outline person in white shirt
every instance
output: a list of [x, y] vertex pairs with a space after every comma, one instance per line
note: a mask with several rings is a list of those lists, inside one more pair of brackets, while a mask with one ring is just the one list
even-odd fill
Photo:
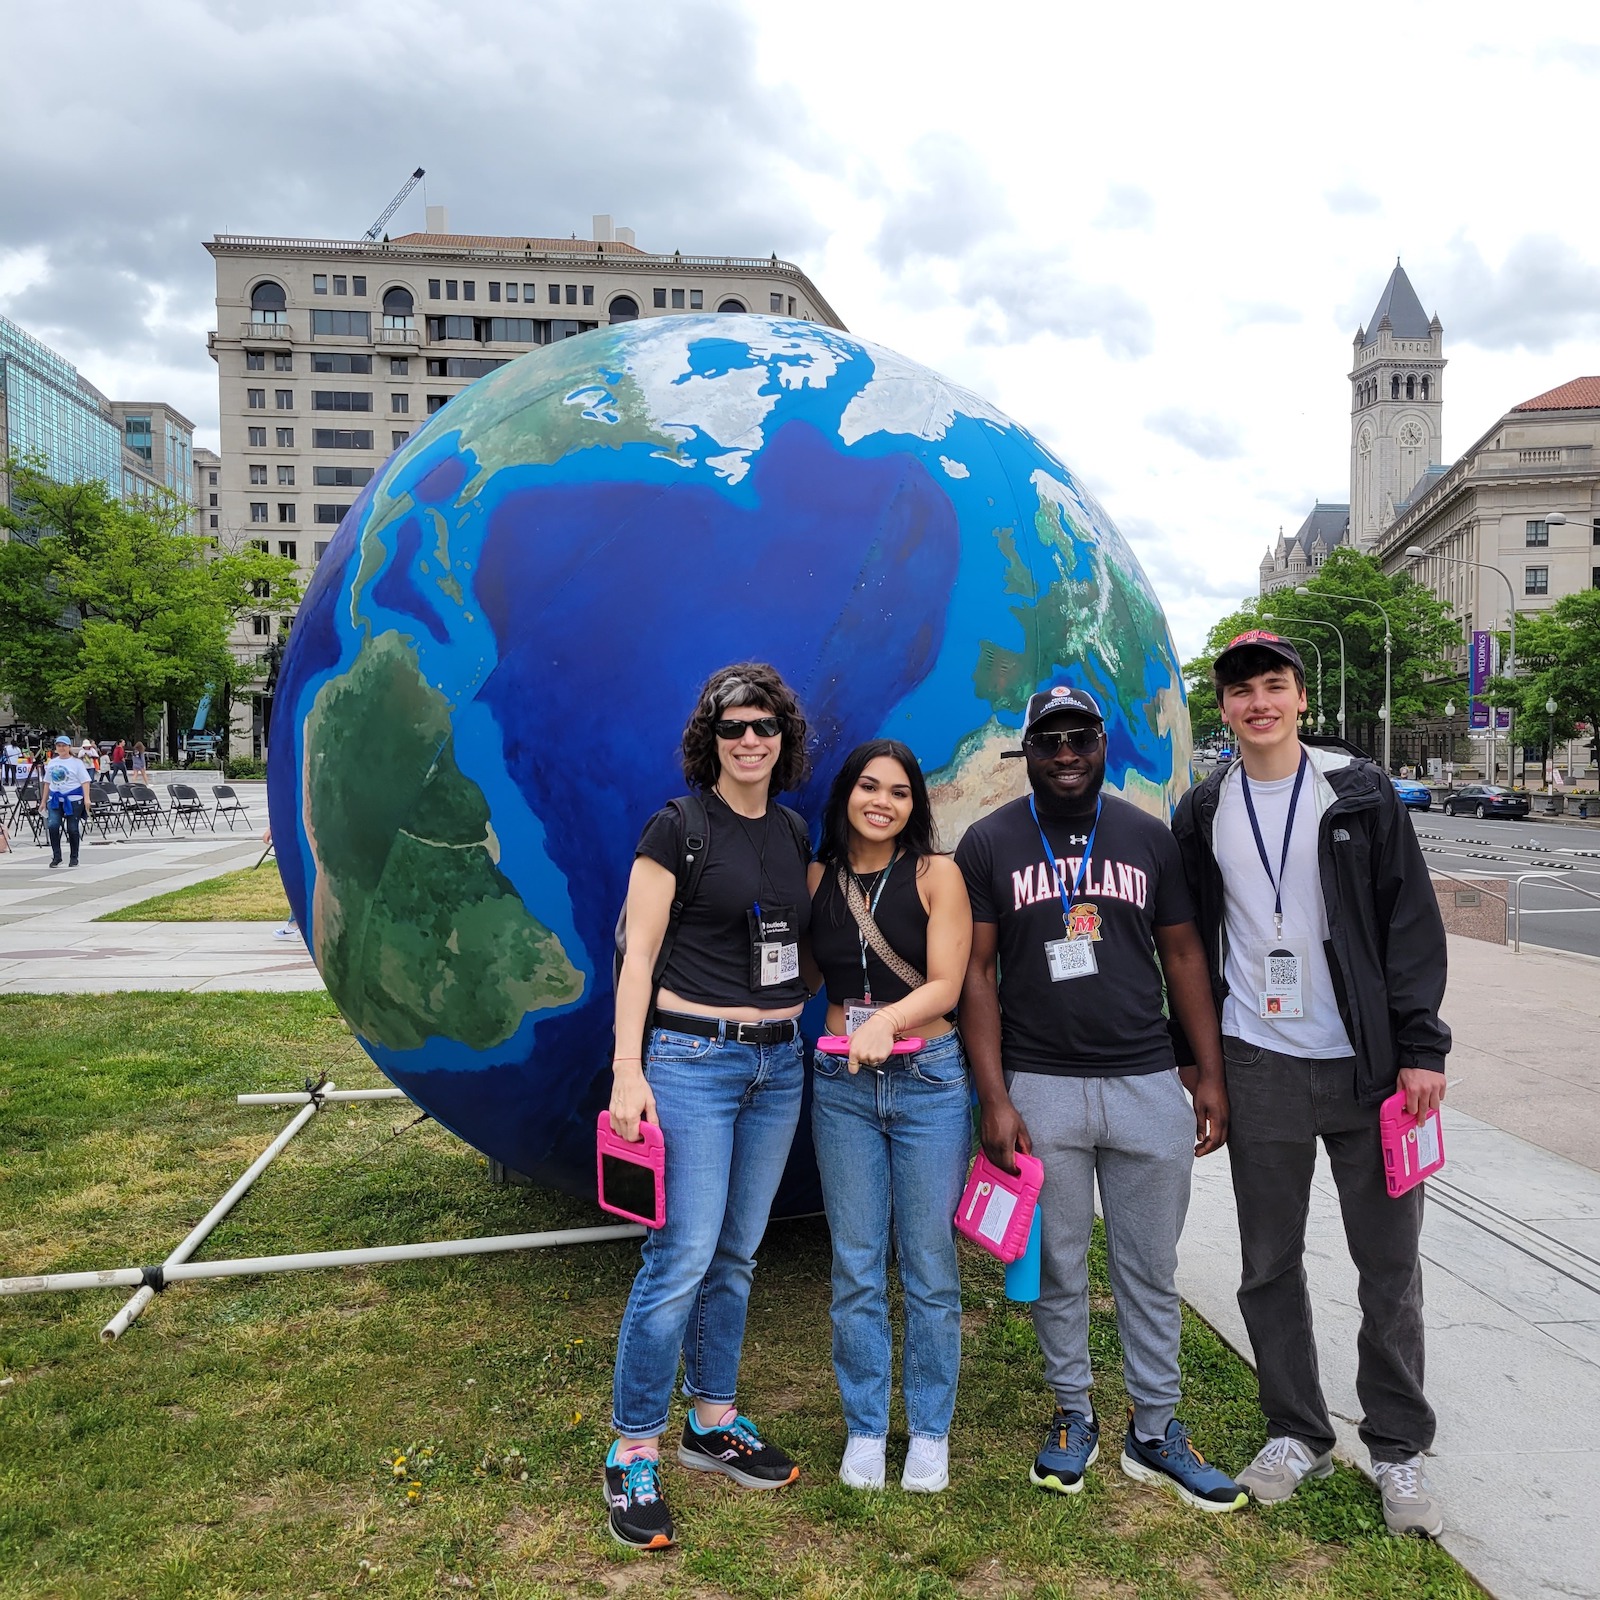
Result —
[[17, 768], [22, 752], [13, 739], [7, 738], [3, 747], [4, 782], [14, 784], [18, 781]]
[[62, 865], [61, 833], [65, 826], [70, 849], [69, 866], [75, 867], [79, 864], [81, 818], [90, 812], [90, 775], [84, 763], [73, 754], [70, 738], [64, 735], [56, 737], [53, 753], [44, 766], [45, 787], [40, 797], [39, 810], [47, 816], [47, 830], [52, 852], [51, 868]]

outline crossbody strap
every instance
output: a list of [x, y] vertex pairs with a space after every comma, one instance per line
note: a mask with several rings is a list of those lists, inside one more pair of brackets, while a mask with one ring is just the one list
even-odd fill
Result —
[[911, 989], [920, 988], [926, 981], [924, 975], [898, 955], [881, 932], [855, 878], [841, 863], [837, 868], [837, 880], [848, 907], [868, 945], [890, 971]]

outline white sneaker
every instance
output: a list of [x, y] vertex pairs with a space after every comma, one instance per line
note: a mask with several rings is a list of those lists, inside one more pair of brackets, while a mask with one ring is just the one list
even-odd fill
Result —
[[1373, 1473], [1380, 1490], [1386, 1526], [1393, 1535], [1415, 1534], [1437, 1539], [1443, 1528], [1442, 1513], [1422, 1472], [1422, 1455], [1399, 1462], [1373, 1462]]
[[886, 1439], [849, 1435], [838, 1478], [848, 1487], [863, 1490], [882, 1490], [885, 1484], [886, 1464]]
[[1287, 1500], [1306, 1478], [1325, 1478], [1333, 1472], [1331, 1452], [1315, 1456], [1297, 1439], [1285, 1435], [1270, 1439], [1249, 1465], [1235, 1476], [1235, 1481], [1263, 1505]]
[[901, 1479], [901, 1488], [910, 1493], [938, 1493], [948, 1488], [948, 1438], [932, 1439], [913, 1435]]

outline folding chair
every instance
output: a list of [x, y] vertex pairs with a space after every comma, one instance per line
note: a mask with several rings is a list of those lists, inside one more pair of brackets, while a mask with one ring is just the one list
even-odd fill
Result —
[[18, 830], [18, 824], [25, 822], [29, 829], [36, 845], [43, 845], [46, 840], [46, 824], [38, 809], [41, 791], [39, 781], [31, 778], [17, 788], [15, 805], [12, 814], [12, 824], [8, 831], [15, 840]]
[[131, 826], [147, 826], [154, 835], [163, 820], [167, 820], [165, 811], [154, 790], [145, 784], [132, 783], [123, 799], [123, 811]]
[[242, 818], [247, 828], [250, 826], [247, 807], [237, 796], [233, 787], [229, 785], [211, 785], [215, 804], [211, 817], [212, 829], [218, 816], [227, 818], [230, 832], [234, 830], [233, 816], [237, 815]]
[[116, 796], [108, 782], [92, 782], [89, 786], [90, 809], [84, 821], [88, 829], [98, 831], [102, 839], [109, 839], [112, 828], [118, 825], [120, 808]]
[[214, 826], [197, 791], [193, 786], [185, 784], [170, 784], [166, 786], [169, 797], [168, 816], [169, 825], [175, 833], [177, 819], [182, 819], [191, 832], [195, 831], [198, 822], [203, 822], [214, 832]]

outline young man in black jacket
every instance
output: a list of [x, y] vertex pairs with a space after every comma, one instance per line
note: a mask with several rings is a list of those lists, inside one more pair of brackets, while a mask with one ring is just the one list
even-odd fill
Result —
[[1370, 1453], [1391, 1532], [1438, 1535], [1443, 1517], [1420, 1468], [1436, 1425], [1423, 1391], [1424, 1341], [1419, 1243], [1423, 1186], [1392, 1199], [1386, 1192], [1378, 1107], [1399, 1088], [1411, 1113], [1442, 1103], [1450, 1033], [1438, 1016], [1446, 981], [1446, 944], [1435, 893], [1409, 818], [1383, 770], [1339, 741], [1301, 740], [1296, 723], [1306, 708], [1303, 664], [1292, 643], [1257, 630], [1236, 637], [1214, 662], [1217, 696], [1240, 757], [1183, 797], [1174, 822], [1220, 1013], [1231, 1120], [1229, 1146], [1244, 1261], [1239, 1301], [1256, 1358], [1269, 1442], [1236, 1480], [1264, 1503], [1287, 1499], [1304, 1479], [1328, 1474], [1335, 1437], [1322, 1393], [1302, 1257], [1317, 1139], [1327, 1148], [1360, 1290], [1357, 1391], [1365, 1413], [1360, 1434]]

